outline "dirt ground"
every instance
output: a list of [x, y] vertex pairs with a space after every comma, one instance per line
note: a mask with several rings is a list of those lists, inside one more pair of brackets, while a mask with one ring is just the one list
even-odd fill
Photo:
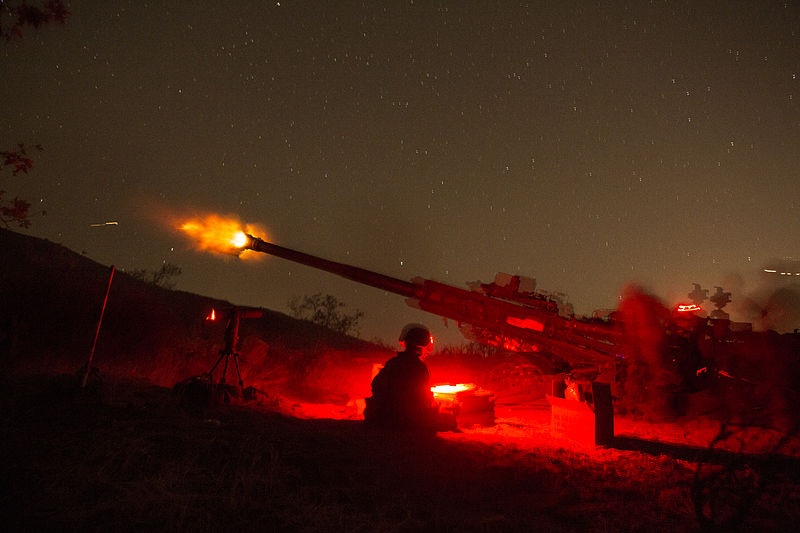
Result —
[[[427, 436], [370, 430], [357, 420], [302, 419], [275, 412], [273, 404], [220, 405], [199, 413], [184, 410], [171, 390], [145, 383], [104, 379], [81, 391], [71, 375], [19, 378], [2, 384], [0, 430], [4, 461], [2, 475], [8, 486], [2, 511], [7, 530], [167, 530], [386, 531], [625, 531], [786, 530], [800, 517], [797, 460], [787, 455], [735, 453], [699, 444], [699, 432], [686, 428], [655, 428], [624, 420], [616, 420], [618, 440], [612, 447], [594, 448], [551, 438], [546, 407], [542, 402], [497, 406], [497, 425]], [[675, 442], [653, 438], [673, 431]]]

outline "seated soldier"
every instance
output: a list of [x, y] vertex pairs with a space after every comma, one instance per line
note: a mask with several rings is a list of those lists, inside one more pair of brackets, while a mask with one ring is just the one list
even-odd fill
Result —
[[427, 366], [420, 360], [432, 350], [432, 338], [427, 328], [419, 324], [409, 324], [403, 328], [399, 340], [404, 346], [404, 350], [388, 361], [372, 381], [372, 397], [366, 399], [365, 420], [369, 425], [402, 429], [418, 429], [435, 431], [437, 409], [433, 403], [433, 397], [430, 387], [430, 376]]

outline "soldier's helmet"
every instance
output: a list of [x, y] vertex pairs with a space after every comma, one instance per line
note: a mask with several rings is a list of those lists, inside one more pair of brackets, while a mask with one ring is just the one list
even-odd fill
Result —
[[413, 347], [413, 346], [426, 347], [432, 344], [433, 340], [429, 330], [423, 324], [411, 323], [405, 326], [402, 330], [399, 339], [399, 341], [404, 343], [407, 349]]

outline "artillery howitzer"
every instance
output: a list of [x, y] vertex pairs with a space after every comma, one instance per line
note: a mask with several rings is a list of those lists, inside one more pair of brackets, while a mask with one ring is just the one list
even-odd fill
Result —
[[616, 324], [607, 322], [583, 320], [560, 316], [555, 302], [533, 293], [519, 291], [519, 277], [512, 277], [509, 285], [480, 284], [473, 291], [422, 278], [405, 281], [357, 267], [324, 259], [277, 245], [247, 234], [243, 248], [275, 256], [338, 275], [344, 278], [403, 296], [409, 306], [456, 321], [462, 333], [470, 340], [518, 352], [532, 353], [534, 363], [544, 367], [541, 373], [550, 374], [556, 369], [561, 372], [585, 369], [592, 378], [605, 373], [604, 381], [612, 380], [616, 359], [622, 355], [622, 333]]
[[[644, 411], [639, 407], [652, 405], [654, 413], [668, 402], [677, 409], [684, 405], [688, 394], [711, 387], [719, 380], [721, 391], [731, 384], [753, 386], [777, 380], [776, 386], [785, 391], [796, 380], [794, 366], [786, 366], [797, 358], [798, 335], [778, 336], [769, 331], [757, 333], [725, 319], [698, 316], [699, 305], [680, 305], [671, 312], [659, 300], [633, 285], [624, 289], [623, 299], [612, 320], [577, 318], [559, 307], [555, 299], [523, 288], [523, 278], [499, 274], [492, 284], [472, 283], [465, 289], [421, 278], [405, 281], [361, 268], [328, 260], [267, 242], [251, 235], [256, 229], [242, 231], [240, 223], [213, 216], [187, 222], [180, 228], [199, 239], [198, 248], [236, 255], [250, 250], [276, 256], [402, 296], [410, 306], [455, 321], [467, 339], [516, 353], [490, 370], [486, 377], [494, 390], [508, 389], [511, 394], [542, 394], [539, 384], [552, 380], [553, 394], [598, 403], [595, 389], [604, 391], [603, 396], [610, 396], [610, 385], [615, 384], [614, 396], [623, 400], [623, 408]], [[762, 365], [765, 353], [771, 354], [772, 365]], [[687, 296], [694, 302], [701, 291], [697, 288]], [[760, 367], [785, 369], [778, 372], [758, 371]], [[714, 303], [720, 308], [729, 298]]]

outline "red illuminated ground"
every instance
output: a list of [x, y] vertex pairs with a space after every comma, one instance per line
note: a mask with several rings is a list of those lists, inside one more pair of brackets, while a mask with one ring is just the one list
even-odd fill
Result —
[[[585, 453], [606, 455], [613, 452], [613, 447], [594, 447], [578, 440], [560, 437], [556, 438], [552, 435], [550, 405], [544, 397], [517, 403], [498, 402], [495, 409], [496, 424], [489, 426], [460, 427], [458, 432], [441, 432], [439, 437], [455, 441], [478, 442], [522, 448], [542, 448], [569, 449]], [[711, 418], [685, 418], [670, 422], [654, 423], [619, 415], [614, 418], [615, 436], [641, 440], [651, 443], [661, 443], [678, 447], [701, 449], [708, 447], [720, 433], [721, 422]], [[770, 453], [777, 450], [782, 454], [800, 457], [800, 439], [797, 435], [787, 436], [785, 432], [762, 428], [737, 429], [735, 438], [714, 444], [717, 448], [735, 452], [758, 453]], [[349, 405], [320, 404], [288, 401], [293, 417], [312, 419], [361, 420], [356, 402]]]
[[551, 439], [543, 402], [498, 407], [499, 425], [425, 438], [409, 434], [367, 430], [360, 421], [285, 417], [260, 406], [221, 406], [194, 416], [178, 407], [172, 392], [149, 384], [108, 381], [77, 394], [73, 377], [28, 377], [2, 389], [0, 424], [7, 501], [16, 512], [1, 517], [11, 530], [97, 530], [113, 525], [115, 530], [167, 529], [172, 530], [269, 529], [292, 531], [535, 531], [703, 531], [740, 517], [750, 530], [769, 531], [792, 524], [800, 507], [800, 486], [795, 461], [720, 454], [702, 459], [688, 457], [684, 438], [677, 427], [635, 427], [622, 420], [619, 428], [684, 441], [683, 445], [648, 449], [648, 440], [623, 442], [623, 448], [593, 449]]

